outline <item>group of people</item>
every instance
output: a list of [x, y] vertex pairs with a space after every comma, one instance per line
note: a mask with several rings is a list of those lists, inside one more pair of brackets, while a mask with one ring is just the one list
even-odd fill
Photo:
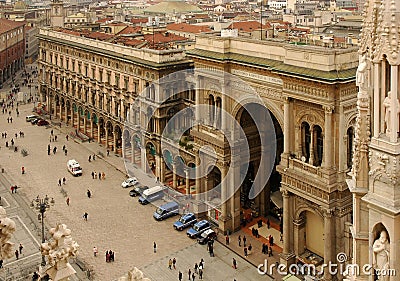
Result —
[[92, 179], [96, 179], [98, 178], [100, 180], [105, 180], [105, 173], [103, 172], [99, 172], [98, 174], [94, 171], [91, 172], [92, 178]]
[[[196, 275], [198, 275], [200, 280], [204, 279], [203, 278], [204, 270], [204, 260], [202, 257], [199, 263], [196, 262], [193, 269], [189, 268], [187, 272], [188, 274], [188, 280], [191, 281], [195, 281]], [[172, 261], [170, 258], [169, 263], [169, 268], [172, 269], [172, 267], [171, 267], [172, 265], [175, 270], [176, 268], [176, 261], [175, 257]], [[180, 270], [178, 273], [178, 280], [181, 281], [182, 281], [183, 278], [183, 274]]]
[[113, 250], [108, 250], [108, 252], [107, 250], [105, 254], [106, 258], [106, 262], [114, 262], [115, 260], [115, 252], [111, 251]]
[[64, 177], [59, 179], [58, 180], [58, 186], [62, 186], [63, 183], [65, 186], [66, 182], [66, 178]]

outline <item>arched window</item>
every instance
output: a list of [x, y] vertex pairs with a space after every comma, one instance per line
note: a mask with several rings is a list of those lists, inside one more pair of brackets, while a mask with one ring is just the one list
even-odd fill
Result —
[[311, 140], [310, 127], [308, 123], [306, 122], [302, 122], [301, 127], [302, 138], [301, 141], [302, 153], [302, 157], [300, 157], [306, 161], [303, 162], [309, 162], [310, 156], [310, 144]]
[[213, 95], [209, 95], [209, 123], [210, 125], [214, 124], [215, 116], [215, 102], [214, 97]]
[[349, 127], [347, 131], [347, 167], [350, 168], [351, 168], [352, 164], [353, 151], [354, 139], [354, 129], [353, 127]]
[[320, 126], [314, 126], [313, 130], [314, 136], [314, 157], [314, 161], [313, 165], [318, 166], [320, 166], [322, 162], [323, 152], [323, 143], [322, 130]]
[[222, 101], [220, 97], [217, 97], [215, 103], [215, 111], [216, 109], [215, 117], [215, 121], [214, 126], [215, 128], [219, 128], [221, 127], [221, 123], [222, 111], [221, 109], [222, 105]]

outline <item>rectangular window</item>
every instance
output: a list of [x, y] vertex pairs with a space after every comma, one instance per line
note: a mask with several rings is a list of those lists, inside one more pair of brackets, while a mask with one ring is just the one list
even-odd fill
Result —
[[115, 74], [115, 84], [118, 88], [120, 85], [120, 75], [119, 74]]
[[91, 76], [94, 80], [95, 78], [95, 68], [92, 68], [92, 74]]
[[89, 66], [85, 65], [85, 76], [88, 77], [88, 67]]
[[101, 82], [103, 82], [103, 71], [101, 68], [99, 71], [99, 77], [100, 75], [99, 80]]
[[127, 90], [128, 90], [129, 80], [129, 78], [125, 76], [124, 79], [124, 89]]
[[109, 72], [107, 72], [107, 79], [106, 81], [109, 85], [111, 82], [111, 73]]

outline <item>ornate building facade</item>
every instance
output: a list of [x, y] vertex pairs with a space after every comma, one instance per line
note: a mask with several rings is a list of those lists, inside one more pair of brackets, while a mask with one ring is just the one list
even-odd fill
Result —
[[[45, 110], [52, 116], [71, 125], [84, 135], [103, 144], [112, 151], [122, 156], [123, 136], [130, 143], [131, 134], [129, 128], [123, 133], [124, 126], [129, 110], [138, 94], [151, 84], [163, 76], [182, 69], [191, 69], [191, 62], [184, 57], [181, 50], [166, 50], [162, 51], [148, 50], [140, 50], [124, 46], [87, 38], [77, 35], [49, 29], [41, 29], [39, 36], [39, 44], [40, 48], [38, 65], [39, 77], [39, 89], [41, 100], [46, 106]], [[136, 146], [137, 151], [132, 151], [130, 157], [141, 166], [141, 150]], [[154, 90], [156, 86], [152, 85], [150, 89], [147, 101], [151, 103], [155, 99]], [[137, 153], [138, 157], [133, 156]]]
[[[357, 106], [358, 110], [356, 128], [354, 162], [352, 170], [352, 179], [347, 182], [353, 195], [353, 224], [351, 228], [353, 240], [353, 253], [351, 262], [359, 267], [358, 272], [354, 271], [350, 279], [355, 280], [399, 280], [400, 264], [398, 260], [400, 256], [400, 170], [399, 166], [400, 154], [399, 115], [400, 111], [399, 68], [400, 3], [396, 1], [370, 1], [365, 2], [364, 19], [360, 50], [360, 59], [357, 73], [358, 97]], [[362, 270], [365, 265], [370, 265], [372, 270]]]
[[[39, 66], [41, 97], [51, 115], [72, 125], [79, 131], [121, 155], [123, 145], [125, 161], [153, 172], [160, 181], [176, 189], [185, 186], [181, 192], [188, 194], [208, 194], [198, 197], [194, 209], [198, 214], [206, 216], [225, 232], [239, 230], [245, 209], [251, 208], [262, 215], [275, 215], [282, 220], [283, 244], [282, 262], [289, 265], [297, 259], [318, 264], [335, 260], [335, 255], [345, 249], [349, 253], [352, 247], [344, 224], [351, 222], [352, 196], [346, 184], [346, 177], [352, 165], [352, 151], [356, 113], [357, 88], [354, 82], [358, 59], [357, 48], [338, 49], [309, 46], [298, 46], [276, 41], [263, 41], [241, 38], [199, 35], [194, 49], [184, 55], [180, 49], [158, 51], [128, 47], [83, 37], [78, 34], [42, 29], [39, 36], [40, 45]], [[171, 133], [166, 125], [171, 122], [182, 129], [184, 137], [168, 148], [162, 146], [162, 141], [169, 138]], [[249, 159], [243, 163], [242, 154], [247, 152], [230, 144], [248, 142]], [[223, 113], [227, 113], [242, 128], [242, 134], [235, 134], [232, 126]], [[181, 120], [173, 121], [175, 113], [197, 105]], [[214, 158], [208, 150], [200, 150], [205, 146], [211, 147], [216, 156], [214, 166], [203, 160]], [[193, 60], [195, 69], [180, 77], [179, 70], [193, 69]], [[227, 79], [228, 74], [240, 78], [242, 82]], [[141, 125], [143, 129], [127, 125], [125, 121]], [[261, 102], [255, 102], [250, 93], [255, 93]], [[254, 194], [253, 185], [261, 186], [260, 191]], [[214, 110], [198, 108], [202, 105], [211, 106]], [[327, 274], [324, 279], [330, 281], [333, 277]], [[230, 187], [239, 185], [239, 189], [232, 191]], [[265, 144], [266, 139], [275, 145]], [[263, 124], [258, 128], [256, 120]], [[233, 132], [224, 135], [224, 130]]]
[[[249, 168], [246, 172], [236, 165], [234, 159], [240, 158], [240, 151], [230, 151], [228, 141], [212, 126], [200, 125], [191, 132], [198, 147], [206, 144], [211, 145], [217, 153], [219, 160], [209, 176], [196, 179], [196, 193], [206, 190], [221, 182], [229, 169], [237, 169], [233, 174], [230, 184], [244, 177], [242, 187], [227, 201], [208, 214], [215, 221], [218, 213], [218, 224], [222, 230], [237, 230], [240, 226], [241, 210], [248, 202], [251, 184], [255, 181], [265, 185], [260, 193], [249, 203], [258, 207], [262, 215], [273, 214], [274, 207], [282, 208], [283, 218], [283, 250], [281, 261], [290, 265], [296, 258], [306, 262], [317, 261], [317, 264], [335, 260], [335, 256], [345, 248], [348, 254], [352, 246], [344, 225], [351, 221], [352, 197], [346, 183], [346, 173], [350, 171], [352, 163], [352, 147], [356, 114], [356, 86], [354, 82], [358, 55], [356, 49], [330, 49], [304, 46], [300, 47], [274, 41], [260, 41], [238, 38], [213, 37], [199, 35], [196, 42], [196, 48], [188, 53], [195, 63], [197, 87], [208, 90], [196, 91], [196, 104], [215, 104], [230, 114], [241, 126], [251, 147], [250, 151]], [[250, 111], [256, 112], [258, 116], [270, 115], [274, 126], [257, 130], [250, 118]], [[216, 71], [231, 73], [242, 78], [247, 83], [234, 85], [230, 83], [228, 95], [225, 88], [224, 78], [217, 75]], [[271, 129], [275, 131], [276, 151], [268, 151], [261, 143]], [[252, 105], [251, 99], [243, 104], [238, 100], [246, 100], [249, 85], [262, 99], [264, 105]], [[271, 168], [261, 160], [269, 155], [276, 155], [270, 178], [265, 179], [262, 175]], [[276, 198], [276, 190], [284, 195], [281, 206]], [[326, 273], [325, 280], [331, 280], [332, 276]], [[236, 90], [237, 96], [231, 98]], [[196, 163], [201, 162], [197, 156]]]

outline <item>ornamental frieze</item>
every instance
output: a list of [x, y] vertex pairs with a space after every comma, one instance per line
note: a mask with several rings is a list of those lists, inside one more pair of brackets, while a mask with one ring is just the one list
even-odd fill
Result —
[[389, 182], [394, 185], [398, 184], [400, 179], [400, 172], [399, 161], [400, 161], [399, 157], [394, 157], [383, 152], [374, 151], [370, 151], [369, 156], [369, 163], [371, 168], [369, 172], [369, 176], [374, 179], [378, 179], [383, 182]]

